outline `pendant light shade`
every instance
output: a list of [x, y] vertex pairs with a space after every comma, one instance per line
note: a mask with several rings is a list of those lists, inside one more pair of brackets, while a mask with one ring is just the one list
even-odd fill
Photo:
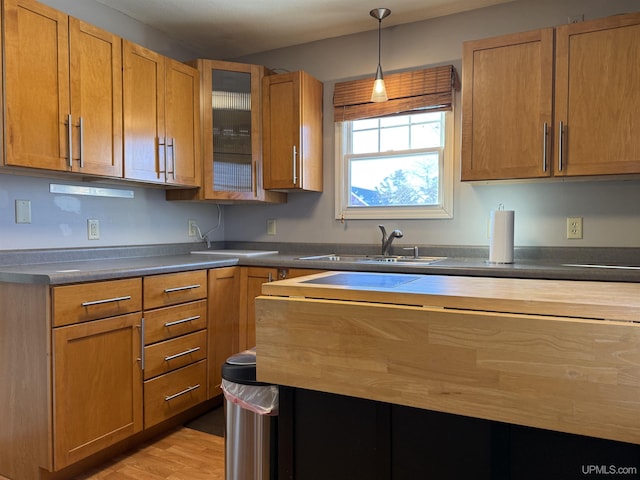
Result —
[[384, 102], [388, 100], [386, 89], [384, 82], [380, 59], [381, 53], [381, 24], [383, 19], [390, 15], [391, 11], [386, 8], [377, 8], [370, 11], [370, 15], [379, 20], [378, 37], [378, 62], [371, 99], [371, 102]]

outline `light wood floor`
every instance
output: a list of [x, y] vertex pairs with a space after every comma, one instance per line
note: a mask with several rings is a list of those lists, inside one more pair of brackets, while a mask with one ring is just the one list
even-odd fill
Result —
[[80, 476], [75, 480], [197, 480], [201, 479], [214, 480], [224, 480], [224, 438], [212, 435], [188, 428], [182, 427], [150, 442], [143, 444], [134, 450], [125, 453], [115, 458], [110, 462]]

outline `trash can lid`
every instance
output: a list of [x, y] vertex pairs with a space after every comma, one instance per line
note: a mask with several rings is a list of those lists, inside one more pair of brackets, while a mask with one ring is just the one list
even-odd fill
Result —
[[233, 355], [226, 360], [226, 363], [233, 365], [256, 365], [256, 351], [255, 347], [253, 348]]
[[254, 348], [233, 355], [226, 360], [225, 364], [222, 365], [222, 377], [226, 380], [241, 384], [250, 385], [270, 385], [256, 381], [256, 349]]

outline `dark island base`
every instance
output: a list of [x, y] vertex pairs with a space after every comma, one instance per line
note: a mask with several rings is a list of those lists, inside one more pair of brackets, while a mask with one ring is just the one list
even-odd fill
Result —
[[519, 480], [608, 478], [640, 478], [640, 445], [619, 442], [507, 424], [301, 389], [281, 387], [280, 394], [278, 479], [319, 480], [405, 480], [428, 479]]

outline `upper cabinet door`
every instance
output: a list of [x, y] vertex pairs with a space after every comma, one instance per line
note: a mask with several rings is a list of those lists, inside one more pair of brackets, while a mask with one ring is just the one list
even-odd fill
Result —
[[6, 164], [20, 166], [56, 170], [71, 171], [72, 161], [69, 157], [69, 152], [72, 147], [69, 142], [72, 126], [68, 124], [70, 112], [69, 83], [68, 16], [32, 0], [4, 0], [4, 29], [6, 136]]
[[200, 130], [199, 78], [198, 70], [183, 63], [167, 58], [165, 58], [165, 100], [166, 162], [166, 182], [170, 184], [196, 186], [200, 185], [201, 171]]
[[462, 97], [463, 109], [462, 163], [461, 180], [479, 180], [545, 177], [550, 176], [553, 93], [553, 64], [554, 30], [550, 28], [463, 43], [463, 80]]
[[80, 172], [122, 178], [122, 63], [121, 38], [74, 18], [69, 18], [70, 56], [71, 113], [74, 125], [75, 139], [74, 152], [78, 152], [79, 164], [75, 165]]
[[123, 107], [124, 129], [124, 177], [128, 179], [155, 182], [164, 182], [165, 175], [164, 120], [164, 56], [128, 41], [123, 40]]
[[322, 83], [305, 72], [300, 71], [289, 73], [265, 76], [263, 80], [264, 182], [264, 189], [322, 191], [322, 168], [323, 160], [322, 115], [323, 87]]
[[604, 19], [560, 26], [556, 31], [556, 78], [555, 109], [556, 148], [554, 166], [556, 175], [591, 175], [640, 173], [640, 13], [609, 17]]

